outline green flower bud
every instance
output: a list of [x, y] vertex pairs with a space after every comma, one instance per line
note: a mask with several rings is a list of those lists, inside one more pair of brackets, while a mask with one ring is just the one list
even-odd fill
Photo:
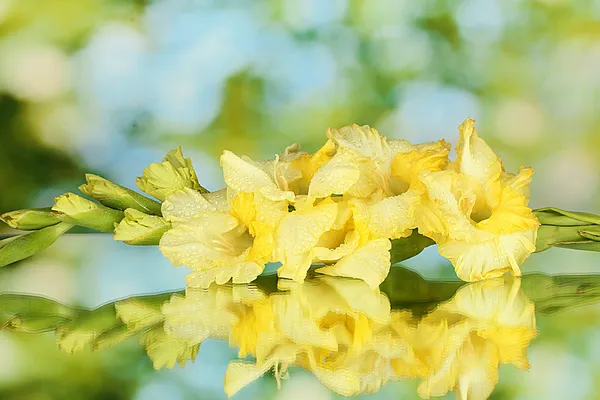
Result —
[[88, 196], [93, 198], [109, 208], [124, 210], [128, 208], [132, 208], [145, 213], [161, 215], [161, 204], [154, 200], [148, 198], [134, 191], [114, 183], [99, 176], [91, 174], [86, 174], [87, 184], [79, 186], [79, 190]]
[[120, 210], [115, 210], [93, 202], [72, 193], [67, 193], [56, 198], [54, 207], [52, 208], [53, 214], [63, 221], [71, 224], [89, 228], [101, 232], [113, 232], [114, 228], [114, 224], [120, 222], [124, 216], [124, 212]]
[[548, 249], [552, 247], [558, 247], [590, 251], [600, 251], [600, 216], [587, 213], [573, 212], [563, 210], [555, 208], [543, 208], [545, 209], [536, 210], [535, 214], [542, 224], [538, 231], [538, 235], [536, 245], [536, 252], [540, 252]]
[[600, 225], [600, 216], [588, 213], [567, 211], [556, 208], [544, 208], [533, 211], [542, 225], [561, 226], [570, 226], [593, 225]]
[[2, 267], [27, 258], [45, 249], [55, 242], [62, 234], [72, 228], [72, 225], [65, 223], [61, 223], [44, 228], [21, 235], [8, 238], [0, 241], [0, 267]]
[[187, 187], [204, 193], [208, 191], [200, 186], [196, 173], [189, 158], [184, 158], [180, 146], [167, 154], [162, 163], [154, 163], [145, 169], [142, 177], [138, 177], [136, 181], [138, 187], [146, 193], [162, 201], [171, 193], [177, 190]]
[[114, 239], [119, 240], [131, 245], [158, 245], [161, 238], [166, 231], [170, 229], [170, 224], [164, 218], [145, 214], [135, 209], [127, 209], [125, 212], [125, 218], [119, 223], [115, 225], [115, 234]]
[[22, 230], [36, 230], [58, 224], [61, 220], [51, 214], [51, 208], [42, 208], [40, 209], [27, 209], [8, 212], [0, 215], [0, 219], [13, 229]]

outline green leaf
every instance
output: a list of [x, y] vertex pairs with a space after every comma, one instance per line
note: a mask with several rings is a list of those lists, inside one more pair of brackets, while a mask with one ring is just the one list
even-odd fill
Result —
[[72, 228], [72, 225], [67, 223], [59, 223], [59, 224], [21, 235], [13, 237], [0, 241], [0, 268], [27, 258], [47, 248], [51, 245], [63, 234], [67, 231]]
[[436, 243], [434, 241], [420, 234], [415, 229], [410, 237], [391, 240], [392, 244], [391, 253], [391, 265], [413, 257], [421, 253], [426, 248]]
[[27, 209], [8, 212], [0, 215], [0, 219], [13, 229], [22, 230], [36, 230], [55, 225], [61, 222], [60, 219], [51, 214], [51, 208], [41, 208], [39, 209]]

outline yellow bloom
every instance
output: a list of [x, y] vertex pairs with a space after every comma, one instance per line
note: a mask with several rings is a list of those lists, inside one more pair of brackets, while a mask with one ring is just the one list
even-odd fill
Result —
[[521, 274], [519, 266], [535, 249], [536, 234], [539, 223], [528, 206], [529, 196], [527, 187], [534, 172], [529, 168], [522, 168], [517, 175], [506, 173], [500, 161], [474, 129], [474, 120], [468, 119], [459, 127], [461, 134], [458, 149], [459, 158], [449, 171], [422, 171], [420, 177], [428, 192], [428, 201], [422, 203], [420, 213], [423, 217], [418, 220], [420, 232], [438, 241], [440, 254], [449, 259], [453, 264], [459, 277], [467, 281], [475, 281], [499, 276], [510, 270], [516, 276]]
[[393, 159], [397, 153], [411, 150], [412, 146], [409, 142], [402, 140], [389, 140], [368, 126], [359, 126], [355, 124], [339, 129], [328, 129], [327, 136], [336, 147], [336, 154], [315, 173], [309, 189], [309, 196], [320, 197], [325, 197], [331, 194], [348, 194], [355, 197], [367, 197], [378, 191], [382, 191], [389, 195], [393, 194], [391, 167]]
[[403, 140], [388, 140], [370, 127], [353, 125], [339, 130], [329, 130], [327, 134], [336, 151], [332, 158], [321, 166], [314, 175], [309, 187], [308, 198], [324, 198], [334, 194], [343, 195], [344, 200], [338, 202], [342, 223], [323, 234], [314, 251], [315, 261], [331, 264], [317, 271], [326, 274], [358, 278], [366, 281], [374, 288], [386, 278], [390, 266], [389, 239], [408, 237], [417, 226], [415, 215], [425, 190], [417, 175], [423, 169], [435, 171], [445, 168], [448, 163], [448, 144], [443, 141], [414, 146]]
[[179, 189], [188, 188], [203, 192], [207, 191], [199, 183], [196, 173], [192, 165], [191, 159], [183, 157], [182, 151], [179, 146], [178, 148], [170, 151], [164, 158], [162, 163], [154, 163], [145, 169], [142, 177], [138, 177], [136, 182], [139, 189], [152, 196], [162, 201], [171, 193]]
[[[223, 199], [224, 193], [214, 194], [202, 194], [189, 190], [175, 192], [167, 198], [163, 206], [163, 215], [166, 220], [172, 222], [172, 228], [164, 234], [158, 247], [173, 265], [183, 265], [195, 271], [187, 279], [188, 285], [194, 287], [207, 287], [211, 282], [224, 283], [231, 280], [235, 283], [247, 283], [255, 279], [263, 270], [265, 265], [272, 257], [273, 232], [278, 222], [287, 212], [287, 203], [270, 201], [259, 194], [240, 194], [232, 200], [233, 207], [229, 208]], [[247, 219], [248, 214], [253, 217]]]

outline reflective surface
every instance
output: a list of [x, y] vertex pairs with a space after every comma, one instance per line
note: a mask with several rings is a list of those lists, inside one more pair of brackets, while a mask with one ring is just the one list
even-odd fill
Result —
[[[302, 285], [266, 274], [250, 285], [214, 285], [207, 289], [174, 290], [115, 298], [96, 308], [75, 299], [59, 301], [49, 284], [44, 292], [27, 287], [27, 279], [18, 276], [29, 274], [29, 282], [35, 281], [36, 263], [43, 263], [43, 256], [26, 263], [1, 271], [0, 316], [0, 393], [2, 398], [226, 398], [330, 398], [371, 394], [378, 398], [422, 398], [442, 396], [470, 399], [499, 398], [561, 398], [570, 392], [573, 398], [593, 398], [594, 337], [598, 338], [600, 276], [527, 274], [521, 278], [505, 277], [471, 284], [426, 278], [405, 267], [395, 266], [380, 288], [372, 291], [363, 281], [314, 274]], [[87, 288], [126, 285], [132, 271], [159, 275], [157, 265], [137, 259], [143, 267], [116, 263], [83, 267]], [[67, 245], [93, 245], [87, 249], [101, 257], [121, 249], [99, 237], [66, 238]], [[105, 271], [119, 266], [122, 280], [100, 278]], [[154, 260], [148, 249], [133, 249], [136, 257]], [[167, 279], [144, 287], [156, 286], [171, 289], [174, 285]], [[183, 277], [185, 270], [172, 268], [172, 277]], [[569, 382], [574, 371], [579, 381]], [[47, 282], [57, 283], [49, 273]], [[544, 385], [547, 375], [554, 378]]]

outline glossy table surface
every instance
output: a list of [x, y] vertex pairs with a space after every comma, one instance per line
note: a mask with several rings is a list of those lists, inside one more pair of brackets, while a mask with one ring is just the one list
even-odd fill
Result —
[[133, 248], [112, 241], [107, 235], [65, 235], [49, 250], [29, 260], [0, 270], [0, 395], [2, 399], [112, 398], [117, 399], [212, 399], [234, 394], [235, 399], [326, 399], [350, 396], [381, 398], [455, 398], [538, 399], [597, 399], [600, 371], [600, 259], [597, 255], [558, 249], [535, 255], [523, 266], [524, 276], [519, 278], [509, 276], [471, 284], [459, 282], [433, 248], [400, 266], [394, 266], [385, 282], [375, 292], [358, 280], [311, 275], [303, 285], [277, 279], [273, 265], [254, 284], [213, 286], [208, 289], [185, 289], [186, 268], [172, 268], [155, 247]]

